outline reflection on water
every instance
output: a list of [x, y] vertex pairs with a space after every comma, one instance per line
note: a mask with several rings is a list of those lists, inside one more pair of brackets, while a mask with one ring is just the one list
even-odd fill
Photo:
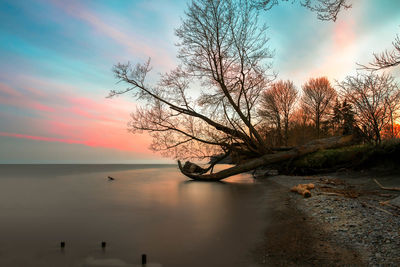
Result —
[[[176, 167], [155, 166], [145, 168], [136, 165], [118, 167], [110, 165], [91, 166], [69, 165], [47, 166], [43, 165], [39, 167], [30, 165], [10, 166], [0, 166], [0, 266], [139, 266], [142, 253], [148, 254], [148, 266], [246, 266], [252, 264], [252, 257], [250, 251], [263, 237], [262, 233], [265, 226], [270, 193], [265, 185], [256, 183], [249, 175], [241, 175], [229, 178], [225, 182], [213, 183], [190, 181], [180, 174]], [[107, 242], [106, 250], [102, 250], [100, 245], [103, 240]], [[63, 251], [59, 248], [60, 241], [65, 241], [65, 247]], [[107, 181], [107, 175], [115, 177], [116, 181]]]

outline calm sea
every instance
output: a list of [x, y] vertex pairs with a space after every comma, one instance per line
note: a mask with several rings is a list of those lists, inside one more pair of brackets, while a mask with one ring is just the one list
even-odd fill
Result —
[[[197, 182], [189, 180], [181, 174], [175, 165], [0, 165], [0, 266], [141, 266], [141, 254], [147, 254], [148, 266], [256, 266], [254, 253], [263, 241], [263, 233], [268, 221], [268, 209], [273, 192], [268, 185], [256, 181], [247, 174], [232, 177], [223, 182], [217, 183]], [[60, 241], [65, 241], [65, 249], [60, 248]], [[101, 242], [106, 242], [106, 249], [101, 249]], [[108, 181], [107, 176], [115, 177], [115, 181]]]

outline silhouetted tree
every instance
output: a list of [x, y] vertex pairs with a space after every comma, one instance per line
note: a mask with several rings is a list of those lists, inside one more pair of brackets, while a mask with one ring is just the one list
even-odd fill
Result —
[[[190, 4], [180, 27], [175, 31], [179, 40], [178, 47], [180, 48], [178, 56], [181, 62], [181, 66], [162, 76], [158, 84], [149, 84], [146, 78], [151, 69], [150, 60], [143, 64], [117, 64], [114, 68], [115, 77], [129, 86], [127, 89], [118, 91], [112, 90], [110, 96], [133, 92], [143, 105], [138, 106], [132, 117], [130, 128], [132, 132], [148, 132], [153, 137], [152, 150], [161, 151], [164, 155], [179, 158], [203, 158], [223, 152], [251, 153], [255, 155], [263, 155], [269, 151], [264, 140], [254, 125], [259, 124], [260, 118], [255, 111], [259, 103], [260, 92], [269, 84], [268, 67], [267, 61], [271, 56], [267, 46], [266, 28], [258, 23], [257, 12], [247, 1], [211, 0], [195, 0]], [[200, 83], [203, 87], [200, 97], [195, 98], [191, 92]]]
[[340, 101], [337, 97], [334, 105], [332, 109], [332, 116], [330, 120], [330, 124], [332, 129], [334, 133], [337, 133], [340, 127], [342, 121], [342, 117]]
[[342, 104], [341, 111], [340, 109], [342, 122], [341, 125], [342, 134], [345, 135], [353, 133], [353, 130], [355, 126], [355, 114], [352, 105], [348, 103], [346, 99], [345, 99]]
[[381, 143], [381, 131], [386, 125], [393, 124], [394, 112], [397, 111], [399, 103], [399, 87], [397, 83], [395, 83], [393, 77], [386, 74], [379, 75], [372, 73], [367, 74], [359, 74], [355, 77], [349, 76], [342, 82], [338, 84], [341, 89], [341, 92], [350, 104], [354, 107], [355, 111], [356, 122], [363, 133], [368, 139], [376, 144]]
[[342, 134], [344, 135], [351, 134], [353, 130], [355, 122], [354, 113], [352, 106], [348, 103], [346, 99], [345, 98], [341, 105], [341, 103], [337, 97], [335, 104], [332, 109], [332, 116], [330, 120], [331, 127], [334, 134]]
[[[279, 82], [272, 83], [269, 88], [263, 94], [261, 99], [260, 114], [263, 117], [274, 125], [278, 134], [278, 145], [281, 145], [283, 142], [287, 147], [288, 141], [289, 121], [292, 114], [294, 105], [296, 102], [298, 97], [298, 93], [292, 81], [277, 81]], [[282, 136], [282, 127], [283, 129], [283, 139]]]
[[321, 121], [325, 119], [329, 113], [330, 109], [333, 105], [333, 102], [337, 95], [335, 89], [331, 85], [329, 81], [325, 76], [320, 78], [312, 78], [302, 86], [303, 94], [301, 100], [302, 105], [304, 110], [310, 114], [315, 126], [318, 138], [320, 137]]

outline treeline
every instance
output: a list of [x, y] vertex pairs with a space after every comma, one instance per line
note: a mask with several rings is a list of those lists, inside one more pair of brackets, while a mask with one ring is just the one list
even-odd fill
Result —
[[314, 139], [339, 135], [354, 134], [359, 137], [362, 142], [378, 144], [384, 139], [400, 138], [400, 128], [396, 121], [399, 117], [400, 107], [400, 89], [393, 77], [387, 74], [378, 74], [374, 72], [359, 74], [355, 76], [348, 76], [345, 80], [332, 85], [326, 77], [312, 78], [302, 85], [299, 91], [291, 81], [275, 81], [261, 94], [261, 103], [258, 113], [262, 119], [259, 128], [270, 147], [294, 146], [303, 144]]

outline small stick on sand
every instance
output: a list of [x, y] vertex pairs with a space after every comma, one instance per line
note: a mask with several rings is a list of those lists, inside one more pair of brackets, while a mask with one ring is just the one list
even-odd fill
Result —
[[381, 201], [378, 203], [382, 206], [388, 206], [395, 209], [400, 209], [400, 207], [393, 205], [389, 203], [390, 200], [386, 201]]
[[344, 197], [346, 195], [342, 194], [333, 192], [321, 192], [319, 193], [323, 195], [334, 196], [340, 196]]
[[364, 204], [366, 206], [371, 207], [384, 212], [390, 215], [395, 216], [399, 216], [397, 215], [392, 213], [384, 209], [368, 204], [364, 202], [361, 203]]
[[374, 181], [381, 189], [386, 190], [396, 191], [400, 191], [400, 188], [398, 187], [385, 187], [381, 184], [375, 179], [373, 179]]

